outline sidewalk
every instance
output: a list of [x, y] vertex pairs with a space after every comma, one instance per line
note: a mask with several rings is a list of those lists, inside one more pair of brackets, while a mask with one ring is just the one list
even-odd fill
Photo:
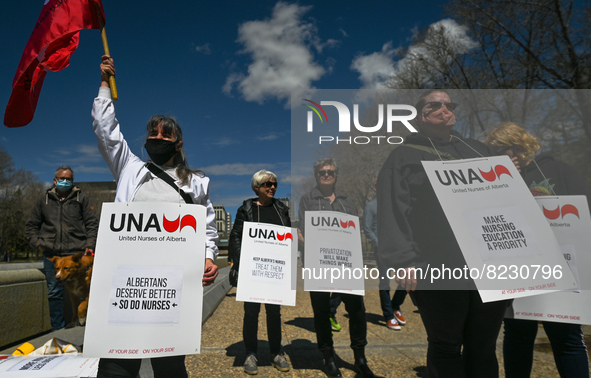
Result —
[[[365, 298], [368, 328], [368, 344], [366, 353], [370, 366], [376, 375], [384, 377], [426, 377], [426, 353], [427, 347], [426, 334], [418, 313], [408, 296], [401, 309], [408, 322], [399, 332], [386, 328], [381, 312], [378, 291], [367, 291]], [[247, 377], [242, 368], [245, 358], [244, 346], [242, 338], [243, 303], [235, 301], [235, 287], [226, 296], [213, 315], [203, 327], [201, 355], [187, 356], [186, 363], [190, 377]], [[263, 307], [259, 319], [259, 376], [268, 377], [326, 377], [322, 370], [322, 357], [316, 346], [316, 340], [313, 328], [313, 316], [308, 292], [297, 291], [297, 307], [282, 306], [283, 338], [282, 342], [293, 366], [290, 372], [280, 373], [270, 365], [266, 331], [265, 312]], [[348, 322], [343, 304], [338, 309], [337, 319], [343, 327], [342, 331], [334, 333], [335, 350], [339, 358], [338, 365], [344, 377], [354, 377], [352, 351], [349, 347]], [[532, 377], [558, 377], [550, 346], [541, 327], [536, 344]], [[504, 376], [502, 365], [502, 330], [496, 347], [500, 368], [500, 377]], [[590, 340], [591, 327], [584, 327], [587, 340]]]
[[[243, 303], [235, 300], [236, 289], [232, 288], [227, 294], [227, 269], [223, 269], [214, 287], [208, 287], [204, 307], [210, 306], [213, 314], [203, 326], [201, 354], [187, 356], [186, 364], [190, 377], [246, 377], [243, 368], [245, 356], [242, 334]], [[368, 341], [366, 352], [370, 367], [376, 375], [383, 377], [426, 377], [426, 356], [427, 344], [426, 335], [419, 315], [408, 296], [401, 309], [408, 323], [399, 331], [390, 330], [385, 325], [381, 312], [378, 291], [368, 289], [364, 298], [367, 311]], [[277, 372], [270, 364], [264, 305], [259, 318], [259, 377], [325, 377], [322, 368], [322, 355], [317, 349], [313, 323], [313, 315], [308, 292], [297, 291], [296, 307], [282, 306], [283, 345], [293, 367], [291, 371], [284, 373]], [[337, 363], [344, 377], [354, 377], [352, 351], [349, 347], [348, 322], [343, 304], [338, 309], [337, 318], [343, 327], [342, 331], [334, 333], [335, 350], [338, 356]], [[541, 327], [536, 342], [532, 377], [558, 377], [549, 343]], [[79, 345], [83, 343], [84, 327], [75, 327], [45, 334], [28, 341], [38, 348], [53, 336]], [[504, 377], [502, 358], [502, 330], [496, 345], [500, 368], [500, 376]], [[140, 373], [141, 378], [153, 378], [149, 362], [144, 360]], [[583, 326], [588, 349], [591, 341], [591, 326]], [[0, 352], [9, 354], [16, 350], [14, 346]]]

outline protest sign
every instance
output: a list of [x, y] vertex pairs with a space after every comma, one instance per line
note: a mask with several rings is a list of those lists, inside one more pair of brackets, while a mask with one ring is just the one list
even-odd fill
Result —
[[263, 223], [244, 222], [241, 245], [239, 275], [237, 288], [236, 301], [242, 301], [295, 306], [296, 294], [295, 285], [292, 285], [296, 275], [297, 257], [297, 231], [289, 227]]
[[61, 354], [59, 355], [12, 356], [0, 357], [0, 376], [4, 378], [69, 378], [96, 377], [98, 369], [99, 358], [86, 358], [79, 354]]
[[203, 206], [171, 203], [104, 203], [102, 209], [94, 263], [84, 347], [84, 355], [93, 357], [132, 358], [158, 357], [199, 353], [200, 347], [203, 290], [202, 285], [205, 257], [206, 210]]
[[430, 182], [445, 213], [467, 264], [461, 273], [474, 281], [484, 302], [548, 293], [548, 290], [566, 290], [576, 286], [575, 279], [563, 257], [556, 240], [534, 199], [514, 165], [507, 156], [447, 161], [426, 161], [422, 162]]
[[553, 293], [538, 296], [515, 299], [506, 316], [518, 319], [550, 321], [579, 324], [591, 324], [591, 276], [586, 273], [591, 266], [591, 255], [589, 251], [591, 244], [591, 220], [586, 196], [543, 196], [535, 198], [557, 239], [569, 267], [577, 280], [579, 290], [572, 290]]
[[360, 222], [357, 216], [339, 212], [329, 211], [305, 211], [305, 227], [306, 233], [304, 251], [304, 268], [302, 272], [305, 291], [322, 291], [339, 292], [360, 295], [364, 295], [364, 279], [367, 272], [364, 268], [360, 234]]

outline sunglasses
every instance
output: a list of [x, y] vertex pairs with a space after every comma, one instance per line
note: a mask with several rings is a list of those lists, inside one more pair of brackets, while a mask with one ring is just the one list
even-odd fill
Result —
[[73, 180], [72, 178], [68, 177], [56, 177], [54, 178], [58, 181], [67, 181], [72, 182]]
[[272, 188], [274, 185], [276, 188], [278, 187], [278, 183], [276, 182], [266, 181], [268, 182], [263, 183], [260, 185], [261, 187]]
[[331, 177], [334, 177], [336, 172], [335, 170], [319, 170], [318, 173], [320, 176], [324, 176], [327, 175]]
[[426, 102], [425, 107], [429, 106], [428, 107], [433, 110], [437, 110], [441, 108], [441, 107], [445, 105], [448, 110], [453, 112], [458, 105], [457, 103], [449, 102], [450, 103], [436, 101]]

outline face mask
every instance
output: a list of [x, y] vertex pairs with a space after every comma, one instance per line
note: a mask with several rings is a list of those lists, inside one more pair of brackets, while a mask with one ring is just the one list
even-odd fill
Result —
[[62, 180], [57, 182], [56, 185], [59, 191], [63, 192], [67, 192], [68, 191], [72, 188], [73, 184], [71, 181], [66, 180]]
[[147, 139], [145, 145], [146, 150], [152, 161], [158, 165], [162, 165], [169, 161], [177, 152], [176, 147], [176, 142], [173, 142], [162, 139]]

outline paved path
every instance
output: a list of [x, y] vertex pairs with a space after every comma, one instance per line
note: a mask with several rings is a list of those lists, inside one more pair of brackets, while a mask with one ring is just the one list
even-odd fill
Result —
[[[371, 368], [378, 376], [389, 377], [426, 377], [426, 335], [419, 315], [408, 296], [402, 308], [408, 324], [399, 331], [390, 330], [386, 327], [381, 312], [378, 293], [374, 291], [368, 291], [365, 296], [368, 326], [368, 344], [366, 352]], [[242, 338], [243, 303], [235, 301], [235, 287], [226, 296], [214, 314], [204, 325], [202, 335], [202, 351], [200, 355], [188, 356], [186, 362], [191, 377], [247, 377], [242, 368], [245, 358], [244, 346]], [[297, 307], [282, 306], [283, 336], [283, 344], [294, 368], [289, 372], [281, 373], [270, 367], [264, 308], [259, 319], [259, 377], [325, 377], [322, 371], [322, 357], [316, 346], [316, 340], [313, 328], [313, 316], [308, 292], [297, 291]], [[353, 365], [353, 354], [349, 346], [348, 326], [344, 305], [340, 305], [337, 317], [344, 329], [340, 332], [335, 332], [334, 337], [336, 353], [340, 359], [339, 366], [344, 377], [354, 377]], [[540, 329], [536, 345], [533, 377], [558, 377], [549, 345], [544, 332]], [[501, 376], [505, 376], [502, 367], [502, 331], [498, 341], [497, 353], [501, 367]], [[586, 336], [591, 334], [591, 328], [585, 327]]]
[[[425, 377], [426, 335], [419, 315], [408, 296], [402, 308], [408, 324], [400, 331], [388, 330], [381, 315], [378, 292], [367, 290], [365, 298], [368, 326], [368, 345], [366, 351], [370, 366], [379, 377]], [[242, 367], [245, 357], [242, 335], [243, 303], [235, 300], [235, 287], [228, 292], [210, 288], [212, 307], [217, 303], [216, 296], [224, 298], [202, 328], [202, 354], [187, 356], [186, 363], [190, 377], [246, 377]], [[297, 307], [282, 306], [283, 345], [294, 369], [282, 374], [270, 366], [264, 308], [259, 318], [259, 377], [326, 377], [322, 371], [322, 357], [317, 348], [315, 334], [313, 330], [313, 316], [308, 292], [297, 291]], [[339, 358], [338, 364], [344, 377], [354, 377], [353, 366], [353, 353], [349, 347], [348, 322], [343, 304], [336, 314], [344, 330], [334, 333], [335, 349]], [[542, 328], [540, 328], [535, 348], [533, 377], [558, 377], [550, 347]], [[78, 344], [83, 344], [83, 326], [46, 334], [29, 341], [37, 348], [53, 336]], [[497, 346], [501, 377], [505, 374], [502, 367], [502, 331]], [[141, 378], [152, 378], [152, 372], [146, 360], [140, 373]], [[591, 339], [591, 327], [585, 326], [584, 331], [589, 349]], [[227, 271], [215, 282], [222, 286], [227, 286]], [[0, 353], [12, 353], [17, 346], [13, 346]]]

